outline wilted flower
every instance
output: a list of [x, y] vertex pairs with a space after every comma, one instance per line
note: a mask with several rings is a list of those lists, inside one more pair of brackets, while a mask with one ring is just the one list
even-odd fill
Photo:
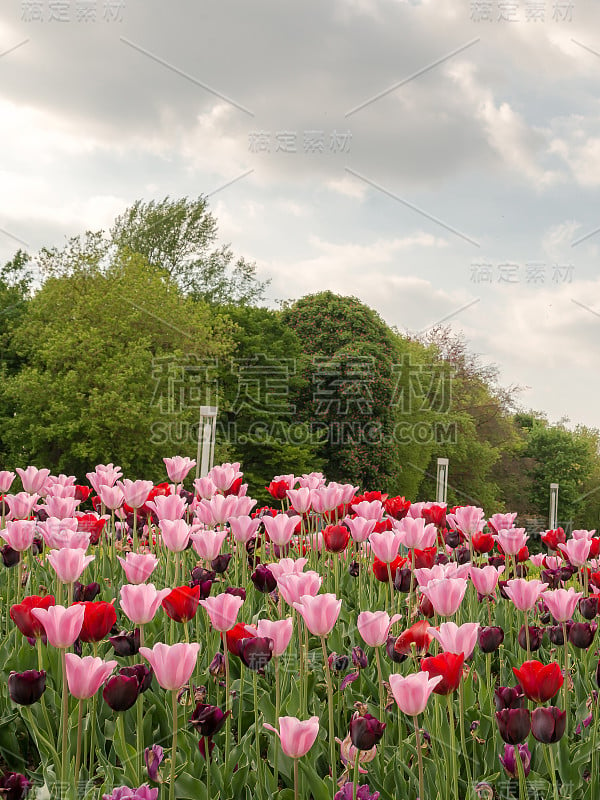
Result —
[[523, 765], [524, 775], [528, 777], [531, 766], [531, 753], [528, 748], [527, 744], [523, 744], [515, 745], [505, 744], [504, 753], [504, 757], [499, 754], [499, 760], [509, 776], [513, 778], [518, 778], [518, 768], [516, 759], [518, 754]]
[[154, 744], [151, 748], [146, 748], [144, 752], [144, 758], [149, 778], [155, 783], [160, 781], [159, 768], [164, 758], [163, 748], [159, 745]]

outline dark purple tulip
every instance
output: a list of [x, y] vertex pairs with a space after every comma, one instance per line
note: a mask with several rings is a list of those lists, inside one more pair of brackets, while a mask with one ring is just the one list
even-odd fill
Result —
[[459, 531], [453, 530], [448, 532], [445, 536], [445, 542], [450, 548], [454, 549], [458, 547], [460, 543], [460, 536]]
[[397, 663], [401, 663], [408, 657], [395, 651], [395, 644], [398, 637], [391, 635], [387, 637], [386, 646], [386, 652], [391, 661]]
[[28, 779], [22, 774], [14, 772], [7, 772], [0, 777], [0, 796], [5, 800], [24, 800], [28, 793], [32, 785]]
[[582, 649], [587, 649], [591, 644], [594, 638], [598, 626], [596, 622], [577, 623], [572, 624], [568, 634], [569, 642], [575, 646]]
[[[563, 630], [562, 625], [554, 625], [547, 628], [548, 635], [550, 642], [556, 646], [560, 646], [564, 645], [564, 634]], [[566, 622], [567, 630], [567, 635], [572, 622]]]
[[247, 639], [243, 639], [238, 642], [238, 648], [239, 656], [245, 666], [260, 673], [272, 658], [273, 640], [267, 637], [260, 637], [256, 636]]
[[85, 585], [77, 581], [74, 584], [74, 591], [73, 598], [74, 602], [91, 602], [100, 594], [101, 588], [99, 583], [95, 582]]
[[0, 553], [5, 567], [10, 568], [15, 566], [19, 563], [20, 559], [20, 553], [12, 548], [7, 544], [0, 549]]
[[496, 717], [500, 734], [503, 740], [509, 744], [514, 745], [523, 742], [527, 737], [530, 731], [531, 725], [530, 713], [528, 709], [524, 708], [518, 708], [512, 709], [507, 708], [496, 712]]
[[554, 743], [560, 740], [565, 732], [566, 722], [566, 711], [562, 711], [556, 707], [550, 706], [548, 707], [538, 707], [533, 710], [531, 718], [531, 731], [534, 737], [539, 741], [546, 744]]
[[592, 620], [597, 616], [598, 612], [599, 599], [597, 595], [592, 595], [592, 596], [581, 598], [579, 601], [579, 613], [587, 620]]
[[[44, 509], [39, 509], [34, 513], [34, 517], [40, 522], [46, 522], [49, 517], [48, 512]], [[8, 513], [8, 507], [5, 512]]]
[[495, 690], [495, 703], [497, 711], [501, 711], [504, 709], [516, 709], [524, 707], [524, 695], [522, 687], [519, 685], [515, 687], [500, 687]]
[[359, 669], [363, 669], [367, 668], [368, 664], [367, 657], [363, 649], [359, 646], [354, 646], [352, 652], [352, 661], [354, 666]]
[[351, 577], [356, 578], [359, 576], [360, 566], [359, 567], [359, 562], [355, 561], [352, 561], [349, 565], [348, 572]]
[[142, 693], [146, 691], [151, 687], [153, 675], [154, 673], [152, 668], [144, 664], [136, 664], [131, 666], [127, 666], [120, 669], [118, 674], [130, 677], [135, 677], [138, 682], [139, 692]]
[[189, 721], [194, 727], [199, 735], [203, 737], [211, 737], [218, 733], [225, 723], [227, 717], [231, 712], [230, 710], [225, 713], [219, 708], [208, 704], [198, 703]]
[[193, 492], [187, 490], [181, 487], [178, 492], [180, 496], [184, 499], [187, 505], [191, 505], [193, 501], [195, 496]]
[[343, 679], [340, 684], [340, 691], [342, 691], [349, 685], [359, 678], [359, 671], [355, 671], [353, 672], [349, 672]]
[[404, 593], [410, 592], [412, 579], [412, 570], [409, 568], [397, 568], [394, 580], [394, 588], [398, 591]]
[[104, 687], [102, 693], [105, 701], [113, 711], [124, 711], [132, 707], [136, 701], [139, 693], [139, 682], [137, 676], [130, 676], [118, 674], [109, 678]]
[[561, 580], [566, 582], [577, 572], [577, 568], [570, 564], [568, 565], [564, 565], [558, 570], [561, 574]]
[[493, 566], [497, 568], [501, 566], [505, 566], [505, 559], [501, 556], [489, 556], [488, 560], [488, 564]]
[[230, 594], [234, 596], [240, 597], [244, 602], [246, 598], [246, 590], [242, 587], [227, 587], [224, 593]]
[[518, 578], [526, 578], [526, 577], [528, 573], [528, 568], [526, 564], [517, 564], [516, 570], [516, 574]]
[[256, 589], [262, 593], [269, 594], [276, 588], [277, 582], [270, 569], [266, 566], [262, 564], [259, 564], [256, 569], [251, 575], [251, 579]]
[[430, 619], [434, 617], [435, 613], [435, 610], [431, 601], [425, 594], [422, 594], [419, 600], [419, 611], [426, 617]]
[[562, 574], [560, 569], [556, 570], [547, 569], [541, 571], [541, 580], [548, 584], [549, 588], [552, 590], [559, 588], [562, 582]]
[[39, 535], [35, 535], [33, 539], [32, 545], [31, 549], [34, 556], [38, 555], [42, 553], [44, 549], [44, 542], [43, 537]]
[[507, 580], [499, 580], [498, 583], [498, 588], [500, 596], [504, 599], [509, 599], [508, 595], [506, 593], [505, 588], [507, 584]]
[[434, 564], [437, 565], [443, 565], [448, 564], [450, 560], [448, 556], [444, 553], [438, 552], [435, 557]]
[[523, 771], [526, 778], [528, 776], [531, 768], [531, 753], [528, 748], [527, 744], [523, 744], [515, 745], [505, 744], [504, 757], [499, 754], [499, 759], [502, 765], [510, 777], [514, 778], [518, 778], [518, 768], [516, 758], [520, 757], [523, 767]]
[[189, 585], [193, 588], [196, 585], [203, 583], [207, 581], [214, 582], [216, 577], [216, 572], [212, 570], [207, 570], [201, 566], [197, 566], [191, 570], [191, 580]]
[[[530, 651], [536, 651], [541, 647], [545, 630], [543, 627], [529, 626], [530, 646]], [[523, 649], [527, 649], [525, 626], [523, 625], [520, 629], [518, 636], [518, 643]]]
[[370, 750], [381, 740], [386, 724], [381, 722], [370, 714], [366, 714], [363, 716], [357, 716], [352, 719], [350, 723], [350, 735], [352, 743], [358, 750]]
[[224, 656], [221, 652], [217, 652], [211, 662], [209, 666], [209, 672], [213, 678], [218, 679], [225, 677], [225, 661]]
[[465, 564], [470, 561], [470, 552], [468, 547], [462, 547], [455, 549], [455, 558], [458, 564], [461, 565]]
[[480, 627], [478, 634], [478, 642], [482, 652], [487, 653], [495, 652], [502, 643], [504, 639], [504, 632], [502, 628], [498, 626], [490, 626], [486, 627]]
[[159, 773], [159, 768], [164, 758], [164, 752], [162, 746], [154, 744], [151, 748], [145, 748], [144, 754], [144, 758], [148, 775], [151, 781], [155, 782], [159, 782], [160, 778]]
[[226, 572], [228, 568], [230, 561], [232, 557], [232, 554], [228, 553], [218, 555], [211, 563], [211, 567], [217, 574], [221, 574]]
[[348, 669], [350, 658], [346, 655], [339, 655], [336, 653], [332, 653], [328, 659], [329, 666], [332, 671], [337, 672], [343, 672]]
[[46, 671], [27, 670], [20, 673], [11, 671], [8, 680], [8, 689], [10, 698], [16, 703], [22, 705], [30, 705], [38, 701], [44, 692], [46, 687]]
[[124, 632], [116, 636], [110, 637], [108, 640], [113, 647], [115, 655], [123, 657], [132, 656], [138, 654], [140, 645], [140, 631], [137, 627], [133, 632]]

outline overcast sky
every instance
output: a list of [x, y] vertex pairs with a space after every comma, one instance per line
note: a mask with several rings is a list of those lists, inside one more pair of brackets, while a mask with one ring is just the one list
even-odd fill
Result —
[[271, 278], [270, 303], [325, 289], [360, 297], [401, 330], [420, 331], [446, 318], [466, 336], [472, 350], [500, 366], [502, 382], [522, 385], [521, 405], [545, 411], [551, 419], [600, 426], [600, 274], [600, 7], [595, 0], [514, 0], [306, 0], [302, 1], [218, 0], [3, 0], [0, 21], [0, 257], [6, 261], [24, 241], [31, 252], [85, 230], [105, 227], [134, 200], [208, 194], [224, 242], [257, 264], [262, 278]]

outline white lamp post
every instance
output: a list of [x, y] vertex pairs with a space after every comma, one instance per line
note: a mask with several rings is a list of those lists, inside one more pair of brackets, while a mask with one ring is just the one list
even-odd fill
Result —
[[196, 461], [196, 478], [205, 477], [213, 466], [214, 462], [214, 451], [216, 427], [216, 420], [218, 412], [218, 408], [214, 406], [200, 406], [197, 458]]
[[443, 504], [447, 502], [447, 492], [448, 472], [449, 458], [437, 458], [437, 471], [436, 494], [436, 503]]
[[549, 523], [549, 529], [554, 531], [557, 527], [558, 494], [559, 485], [558, 483], [550, 483], [550, 500]]

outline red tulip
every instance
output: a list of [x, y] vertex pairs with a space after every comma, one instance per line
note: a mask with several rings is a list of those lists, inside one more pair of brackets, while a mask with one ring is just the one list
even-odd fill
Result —
[[113, 627], [117, 618], [114, 606], [110, 603], [102, 601], [94, 602], [81, 602], [76, 605], [83, 605], [85, 609], [83, 625], [79, 637], [82, 642], [97, 642], [102, 641]]
[[[377, 558], [375, 558], [373, 565], [373, 573], [378, 581], [385, 583], [389, 582], [388, 565], [384, 562]], [[397, 569], [402, 567], [407, 563], [407, 559], [399, 555], [389, 564], [392, 579], [393, 581]]]
[[193, 587], [185, 586], [175, 587], [162, 601], [162, 607], [170, 618], [177, 622], [187, 622], [195, 616], [199, 604], [201, 589], [200, 584]]
[[346, 547], [350, 537], [349, 529], [344, 525], [329, 525], [323, 529], [322, 533], [326, 551], [334, 553], [341, 553]]
[[287, 480], [282, 480], [278, 481], [273, 481], [265, 488], [274, 499], [281, 500], [285, 499], [287, 495], [287, 492], [290, 487]]
[[556, 662], [545, 665], [538, 661], [532, 660], [523, 663], [520, 669], [513, 668], [514, 675], [523, 689], [525, 695], [534, 702], [545, 703], [556, 695], [563, 684], [564, 679], [559, 666]]
[[438, 676], [442, 676], [442, 681], [435, 686], [433, 690], [435, 694], [446, 695], [455, 691], [459, 686], [463, 671], [464, 653], [457, 654], [448, 652], [444, 652], [434, 657], [430, 657], [421, 659], [421, 670], [427, 672], [430, 678]]
[[421, 620], [413, 625], [402, 633], [396, 640], [394, 648], [395, 652], [401, 655], [412, 655], [412, 645], [414, 644], [417, 654], [422, 655], [426, 653], [433, 638], [429, 632], [430, 625], [427, 620]]
[[41, 636], [45, 634], [44, 628], [42, 624], [30, 611], [34, 608], [41, 608], [46, 609], [56, 604], [54, 596], [50, 595], [42, 597], [36, 595], [32, 595], [24, 598], [20, 604], [13, 605], [10, 609], [10, 616], [24, 636], [31, 639]]

